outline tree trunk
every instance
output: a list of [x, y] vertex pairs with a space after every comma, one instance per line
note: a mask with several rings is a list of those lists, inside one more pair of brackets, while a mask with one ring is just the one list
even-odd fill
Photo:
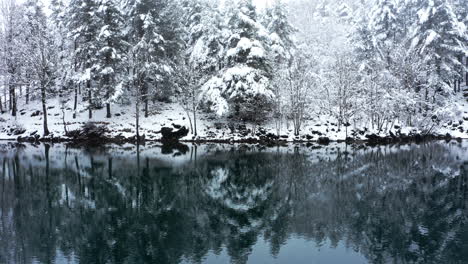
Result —
[[110, 118], [112, 117], [111, 110], [111, 106], [109, 101], [110, 99], [110, 85], [109, 87], [110, 80], [109, 82], [108, 77], [104, 77], [106, 78], [105, 81], [107, 87], [106, 92], [106, 101], [107, 99], [106, 108], [106, 118]]
[[466, 73], [465, 71], [466, 76], [465, 77], [466, 85], [468, 88], [468, 55], [465, 59], [466, 67]]
[[50, 133], [48, 127], [47, 118], [47, 114], [46, 95], [46, 91], [45, 86], [42, 82], [41, 84], [41, 97], [43, 112], [43, 128], [44, 132], [43, 134], [44, 136], [48, 136]]
[[3, 108], [1, 96], [0, 97], [0, 113], [3, 113]]
[[142, 98], [144, 102], [144, 113], [145, 111], [144, 117], [147, 118], [148, 118], [149, 115], [148, 110], [148, 91], [149, 89], [147, 85], [145, 84], [144, 84], [143, 88], [142, 92], [143, 90]]
[[68, 135], [67, 124], [66, 126], [65, 115], [65, 107], [62, 107], [62, 120], [64, 128], [65, 135]]
[[17, 108], [16, 97], [15, 88], [13, 84], [10, 84], [10, 100], [11, 104], [12, 116], [16, 116], [17, 114]]
[[110, 103], [106, 103], [106, 109], [107, 115], [106, 113], [106, 118], [110, 118], [112, 117], [111, 112], [111, 108]]
[[30, 94], [30, 84], [26, 85], [26, 104], [29, 104]]
[[77, 86], [79, 85], [75, 84], [75, 89], [74, 89], [75, 91], [74, 98], [73, 119], [76, 119], [77, 104], [78, 94], [78, 88]]
[[7, 87], [6, 89], [7, 85], [4, 85], [4, 90], [3, 88], [4, 96], [4, 106], [6, 112], [7, 109]]
[[148, 118], [149, 115], [148, 110], [148, 99], [146, 95], [144, 100], [145, 106], [145, 118]]
[[3, 88], [3, 99], [5, 99], [5, 101], [3, 103], [6, 112], [8, 105], [7, 107], [6, 101], [8, 101], [7, 98], [7, 91], [6, 86], [7, 88], [6, 84]]
[[92, 119], [92, 94], [90, 80], [87, 81], [88, 98], [88, 109], [89, 119]]
[[[138, 93], [137, 91], [136, 106], [136, 111], [135, 115], [136, 119], [136, 139], [138, 143], [139, 141], [140, 136], [139, 131], [139, 114], [140, 100], [139, 96], [140, 98], [139, 92]], [[138, 91], [139, 91], [140, 88], [141, 87], [137, 87]]]
[[197, 137], [197, 121], [196, 110], [193, 111], [193, 115], [194, 131], [194, 136]]
[[191, 133], [195, 135], [195, 133], [192, 123], [192, 119], [190, 113], [191, 112], [187, 110], [186, 113], [189, 121], [190, 129], [190, 131], [193, 132]]
[[8, 102], [9, 102], [8, 104], [8, 108], [11, 112], [12, 108], [12, 93], [11, 88], [9, 85], [8, 92], [9, 99]]

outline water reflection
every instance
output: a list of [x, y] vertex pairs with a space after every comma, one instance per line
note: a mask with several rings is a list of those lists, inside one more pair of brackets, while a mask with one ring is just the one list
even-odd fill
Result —
[[[357, 263], [462, 263], [468, 259], [467, 197], [468, 191], [467, 143], [450, 144], [437, 142], [421, 145], [355, 149], [336, 146], [318, 150], [299, 148], [258, 150], [239, 147], [193, 146], [181, 153], [163, 150], [171, 156], [161, 154], [159, 147], [117, 147], [105, 149], [73, 149], [64, 145], [19, 146], [0, 153], [0, 263], [248, 263], [284, 263], [288, 260], [298, 263], [309, 263], [319, 259], [311, 259], [310, 252], [322, 248], [334, 256], [333, 261], [349, 262], [358, 255]], [[333, 259], [324, 255], [320, 263], [329, 263]]]

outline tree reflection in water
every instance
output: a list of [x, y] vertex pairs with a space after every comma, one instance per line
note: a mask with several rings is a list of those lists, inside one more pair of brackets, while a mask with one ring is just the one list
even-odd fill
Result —
[[53, 263], [67, 260], [72, 263], [179, 263], [183, 260], [201, 264], [209, 253], [218, 254], [225, 250], [233, 263], [246, 263], [259, 240], [267, 240], [272, 256], [276, 256], [291, 237], [303, 237], [310, 241], [310, 248], [330, 241], [332, 247], [342, 243], [362, 255], [371, 263], [461, 263], [468, 259], [467, 197], [468, 191], [468, 177], [467, 148], [465, 143], [452, 144], [435, 142], [421, 145], [370, 148], [362, 150], [345, 149], [340, 146], [330, 148], [326, 151], [301, 148], [259, 150], [236, 147], [219, 151], [201, 151], [201, 147], [193, 146], [175, 162], [163, 155], [133, 147], [105, 149], [74, 149], [61, 145], [20, 146], [0, 153], [0, 210], [0, 263]]

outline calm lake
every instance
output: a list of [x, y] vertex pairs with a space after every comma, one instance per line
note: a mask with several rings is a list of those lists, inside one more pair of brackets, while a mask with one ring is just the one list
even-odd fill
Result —
[[83, 263], [307, 263], [468, 263], [468, 142], [460, 142], [435, 142], [420, 144], [371, 147], [334, 144], [324, 147], [295, 146], [268, 148], [238, 145], [186, 145], [177, 150], [162, 147], [157, 144], [142, 146], [73, 147], [61, 144], [47, 145], [17, 145], [0, 141], [0, 263]]

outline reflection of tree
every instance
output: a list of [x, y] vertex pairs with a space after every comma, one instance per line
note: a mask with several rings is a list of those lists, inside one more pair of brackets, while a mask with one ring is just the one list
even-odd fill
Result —
[[[269, 216], [265, 214], [270, 206], [275, 206], [273, 198], [273, 188], [275, 172], [271, 165], [275, 157], [271, 155], [240, 152], [229, 152], [219, 155], [214, 159], [206, 159], [206, 164], [201, 170], [203, 181], [201, 188], [208, 201], [210, 221], [217, 225], [224, 237], [228, 252], [235, 263], [245, 263], [250, 255], [253, 246], [257, 242], [257, 238], [265, 227], [265, 222]], [[213, 237], [217, 235], [213, 232]]]
[[[325, 237], [335, 243], [346, 239], [348, 244], [365, 254], [372, 263], [399, 262], [411, 262], [426, 263], [442, 261], [441, 254], [446, 248], [446, 235], [460, 231], [450, 229], [456, 213], [450, 208], [457, 199], [455, 195], [454, 182], [467, 175], [462, 173], [454, 178], [450, 173], [444, 174], [434, 167], [444, 164], [448, 168], [454, 168], [457, 163], [453, 157], [447, 157], [445, 148], [439, 145], [417, 147], [410, 151], [400, 151], [393, 153], [386, 153], [381, 151], [371, 152], [361, 157], [357, 157], [351, 162], [335, 161], [345, 165], [345, 170], [335, 174], [333, 172], [338, 165], [331, 163], [321, 164], [323, 173], [319, 172], [310, 178], [311, 182], [306, 184], [312, 199], [299, 205], [306, 205], [306, 208], [294, 209], [304, 215], [295, 217], [297, 232], [307, 234], [318, 242]], [[323, 170], [324, 165], [332, 168]], [[458, 207], [466, 214], [465, 210]]]
[[[272, 254], [276, 256], [291, 235], [300, 235], [321, 244], [329, 240], [334, 245], [343, 240], [348, 246], [362, 253], [373, 263], [397, 262], [436, 263], [456, 263], [468, 258], [467, 198], [468, 190], [467, 164], [463, 165], [447, 145], [433, 143], [408, 149], [393, 147], [371, 149], [361, 152], [339, 152], [332, 158], [322, 156], [319, 162], [311, 162], [311, 156], [316, 154], [302, 151], [282, 152], [229, 151], [201, 156], [197, 156], [195, 147], [191, 152], [192, 160], [183, 165], [172, 166], [151, 157], [122, 158], [101, 152], [90, 151], [72, 154], [68, 148], [62, 154], [54, 147], [45, 146], [40, 156], [20, 149], [14, 155], [1, 158], [1, 188], [0, 263], [32, 263], [33, 257], [42, 263], [53, 263], [58, 251], [69, 259], [74, 258], [82, 263], [179, 263], [183, 258], [199, 264], [209, 251], [220, 253], [224, 247], [234, 263], [245, 263], [258, 239], [262, 238], [269, 242]], [[67, 157], [62, 165], [56, 163], [54, 154]]]

